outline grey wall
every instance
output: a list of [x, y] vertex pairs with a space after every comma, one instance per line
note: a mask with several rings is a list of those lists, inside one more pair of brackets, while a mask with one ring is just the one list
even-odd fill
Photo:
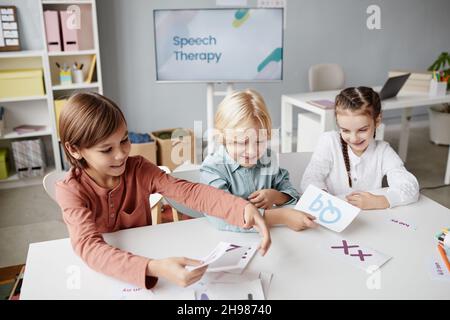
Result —
[[[426, 69], [441, 51], [450, 51], [449, 22], [445, 23], [450, 11], [450, 0], [287, 0], [287, 20], [285, 34], [284, 67], [284, 81], [280, 83], [260, 84], [238, 84], [236, 88], [252, 87], [262, 93], [270, 109], [275, 127], [280, 125], [280, 100], [281, 94], [308, 91], [307, 72], [310, 65], [323, 62], [336, 62], [344, 67], [347, 77], [347, 85], [373, 85], [383, 83], [389, 69]], [[125, 112], [131, 131], [146, 131], [170, 127], [192, 127], [194, 120], [206, 121], [206, 84], [156, 84], [155, 77], [152, 10], [164, 8], [206, 8], [215, 6], [215, 0], [97, 0], [100, 44], [105, 94], [117, 101]], [[35, 0], [3, 0], [2, 4], [19, 6], [19, 24], [23, 49], [42, 49], [41, 27], [38, 12], [39, 1]], [[381, 6], [382, 30], [367, 30], [366, 25], [366, 9], [371, 3]], [[395, 122], [399, 112], [385, 113], [385, 118], [393, 117]], [[426, 114], [426, 108], [417, 108], [414, 113], [420, 115]], [[249, 6], [256, 6], [257, 0], [248, 0]]]
[[[280, 125], [280, 102], [282, 94], [308, 91], [307, 72], [310, 65], [325, 62], [341, 63], [347, 74], [347, 85], [373, 85], [383, 83], [390, 69], [404, 68], [409, 69], [426, 69], [440, 52], [450, 50], [449, 24], [447, 19], [450, 11], [450, 1], [445, 0], [287, 0], [287, 21], [285, 33], [284, 68], [284, 81], [280, 83], [238, 85], [237, 88], [251, 87], [261, 92], [266, 100], [276, 127]], [[152, 10], [164, 8], [203, 8], [215, 6], [215, 1], [199, 0], [126, 0], [97, 0], [100, 42], [105, 94], [117, 101], [123, 109], [129, 122], [130, 130], [143, 131], [172, 127], [192, 127], [194, 120], [206, 120], [206, 84], [156, 84], [155, 75]], [[366, 9], [371, 3], [381, 6], [382, 30], [368, 30], [366, 26]], [[250, 0], [247, 4], [255, 6], [257, 0]], [[385, 117], [395, 116], [399, 113], [387, 113]], [[415, 112], [424, 114], [424, 109]]]

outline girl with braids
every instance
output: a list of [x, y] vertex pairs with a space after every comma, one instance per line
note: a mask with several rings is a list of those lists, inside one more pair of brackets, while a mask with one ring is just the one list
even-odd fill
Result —
[[155, 285], [158, 278], [162, 277], [181, 286], [187, 286], [199, 280], [207, 269], [203, 267], [189, 272], [185, 267], [189, 265], [198, 265], [202, 262], [182, 257], [154, 259], [124, 251], [105, 242], [102, 233], [152, 224], [149, 203], [149, 194], [159, 193], [182, 203], [191, 208], [217, 216], [236, 226], [247, 228], [256, 227], [263, 235], [260, 253], [264, 254], [270, 245], [270, 234], [264, 220], [260, 215], [256, 207], [248, 201], [212, 187], [173, 178], [141, 156], [129, 157], [130, 147], [126, 121], [119, 107], [111, 100], [97, 93], [76, 93], [68, 101], [60, 115], [59, 129], [61, 140], [66, 156], [72, 167], [64, 179], [56, 184], [56, 199], [62, 210], [63, 218], [68, 228], [73, 249], [90, 268], [134, 285], [149, 289]]
[[[375, 140], [376, 128], [380, 125], [382, 115], [379, 95], [369, 87], [345, 88], [338, 94], [335, 100], [337, 125], [339, 132], [333, 131], [324, 133], [321, 137], [302, 179], [301, 187], [303, 191], [311, 184], [337, 196], [344, 197], [350, 203], [362, 209], [383, 209], [412, 203], [418, 200], [419, 192], [419, 186], [415, 177], [407, 171], [399, 157], [387, 142]], [[387, 175], [388, 187], [382, 189], [382, 178]]]

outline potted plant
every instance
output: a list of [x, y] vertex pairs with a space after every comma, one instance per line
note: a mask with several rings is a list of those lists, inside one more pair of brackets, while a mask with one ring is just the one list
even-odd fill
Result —
[[[446, 145], [450, 145], [450, 103], [443, 103], [445, 104], [436, 105], [429, 108], [430, 132], [430, 139], [433, 143], [437, 144]], [[428, 69], [428, 71], [442, 71], [445, 79], [447, 76], [447, 89], [450, 89], [450, 54], [447, 52], [442, 52], [436, 60]]]

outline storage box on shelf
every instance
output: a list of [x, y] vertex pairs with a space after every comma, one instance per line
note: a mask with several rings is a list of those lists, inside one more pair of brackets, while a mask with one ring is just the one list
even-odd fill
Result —
[[9, 150], [6, 148], [0, 148], [0, 179], [3, 180], [8, 178], [9, 174]]
[[[41, 47], [37, 49], [36, 44], [32, 44], [33, 48], [29, 48], [30, 43], [23, 43], [22, 48], [32, 49], [14, 52], [0, 52], [0, 106], [4, 106], [6, 112], [3, 134], [0, 138], [0, 148], [9, 148], [10, 156], [10, 175], [7, 179], [1, 180], [0, 189], [37, 184], [41, 182], [38, 178], [28, 177], [24, 179], [24, 174], [14, 174], [15, 168], [15, 163], [12, 152], [12, 144], [25, 138], [38, 137], [44, 141], [45, 150], [44, 155], [47, 161], [47, 169], [44, 173], [50, 170], [61, 170], [63, 166], [63, 156], [58, 140], [58, 116], [62, 105], [54, 99], [67, 99], [74, 91], [92, 91], [103, 93], [98, 36], [96, 5], [96, 0], [60, 0], [56, 1], [41, 0], [30, 3], [38, 14], [34, 16], [23, 16], [23, 19], [40, 19], [33, 22], [41, 28], [36, 32], [41, 33]], [[83, 64], [82, 73], [84, 82], [65, 85], [59, 84], [59, 71], [56, 66], [56, 62], [72, 66], [76, 61], [79, 67]], [[61, 36], [60, 23], [55, 30], [55, 23], [46, 26], [45, 11], [56, 11], [59, 21], [63, 15], [63, 20], [69, 19], [75, 29]], [[16, 132], [12, 129], [22, 125], [36, 125], [45, 126], [45, 130], [22, 133]], [[17, 0], [18, 13], [24, 15], [25, 11], [21, 11], [22, 4], [21, 0]], [[52, 35], [47, 32], [48, 28], [53, 28]], [[64, 43], [64, 37], [69, 39], [71, 43]], [[30, 39], [31, 35], [25, 36], [21, 39]], [[48, 44], [55, 41], [57, 44]]]
[[0, 98], [22, 97], [33, 96], [41, 96], [45, 94], [43, 79], [43, 73], [42, 69], [18, 69], [14, 70], [0, 70]]
[[35, 139], [31, 140], [27, 140], [17, 141], [12, 142], [12, 146], [13, 154], [16, 170], [18, 174], [19, 178], [25, 178], [30, 177], [43, 176], [45, 171], [46, 164], [45, 159], [45, 152], [43, 144], [41, 139]]

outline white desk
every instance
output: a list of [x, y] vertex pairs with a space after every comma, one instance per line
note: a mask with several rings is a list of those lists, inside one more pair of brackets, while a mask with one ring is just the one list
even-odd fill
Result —
[[[322, 133], [323, 132], [335, 129], [335, 117], [334, 110], [325, 110], [310, 104], [306, 101], [315, 100], [326, 99], [334, 101], [335, 98], [339, 91], [327, 91], [282, 95], [281, 106], [281, 140], [283, 153], [292, 151], [293, 117], [293, 107], [298, 108], [300, 112], [310, 112], [319, 116], [320, 120], [319, 125]], [[450, 103], [450, 93], [444, 96], [438, 97], [434, 97], [424, 93], [401, 92], [395, 97], [382, 101], [382, 111], [399, 109], [403, 109], [401, 124], [401, 132], [398, 153], [402, 160], [406, 160], [409, 135], [409, 124], [412, 108], [423, 106], [429, 106], [444, 103]], [[445, 179], [445, 183], [450, 185], [450, 148], [449, 151]], [[382, 87], [374, 87], [374, 89], [379, 91]], [[297, 125], [301, 126], [301, 123]]]
[[[382, 211], [362, 212], [356, 219], [341, 235], [394, 257], [381, 268], [381, 290], [371, 290], [367, 288], [366, 281], [370, 275], [364, 271], [347, 264], [318, 248], [321, 239], [330, 235], [331, 231], [321, 228], [297, 233], [282, 227], [272, 229], [272, 245], [265, 258], [257, 254], [248, 267], [247, 271], [270, 272], [274, 274], [269, 292], [268, 299], [433, 299], [450, 299], [450, 282], [431, 280], [428, 274], [428, 259], [437, 252], [434, 234], [443, 227], [450, 225], [450, 210], [421, 195], [420, 201], [413, 205]], [[68, 239], [30, 244], [21, 295], [21, 299], [117, 299], [120, 288], [128, 285], [90, 270], [74, 253]], [[203, 218], [192, 220], [131, 229], [105, 235], [106, 241], [115, 246], [142, 255], [157, 258], [172, 256], [200, 257], [209, 253], [219, 241], [246, 241], [259, 239], [258, 234], [243, 234], [217, 231]], [[417, 231], [407, 231], [394, 224], [387, 222], [388, 217], [402, 218], [418, 227]], [[79, 274], [80, 289], [69, 289], [67, 284], [73, 274]], [[167, 282], [161, 281], [159, 285], [167, 285]]]

